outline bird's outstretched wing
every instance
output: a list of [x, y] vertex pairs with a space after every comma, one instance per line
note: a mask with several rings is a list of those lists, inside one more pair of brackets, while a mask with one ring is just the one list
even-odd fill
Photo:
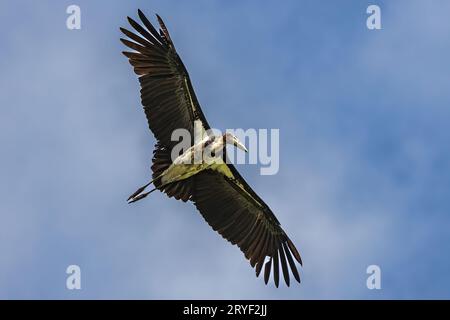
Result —
[[302, 264], [300, 255], [292, 242], [281, 227], [277, 219], [270, 209], [245, 181], [232, 164], [222, 164], [221, 173], [216, 170], [206, 170], [196, 175], [192, 200], [208, 224], [216, 231], [233, 244], [238, 246], [256, 270], [256, 274], [258, 277], [265, 263], [264, 280], [267, 285], [272, 268], [275, 285], [279, 285], [280, 264], [285, 281], [288, 287], [290, 283], [289, 268], [296, 280], [300, 283], [300, 277], [293, 256], [298, 263]]
[[210, 129], [201, 109], [195, 94], [187, 71], [176, 51], [167, 29], [161, 18], [157, 16], [160, 27], [159, 33], [139, 9], [138, 14], [145, 28], [128, 16], [129, 24], [136, 30], [137, 34], [123, 28], [120, 29], [129, 39], [120, 39], [124, 44], [135, 51], [122, 53], [128, 57], [130, 62], [139, 78], [141, 86], [141, 97], [148, 123], [151, 130], [160, 144], [170, 149], [178, 142], [171, 141], [172, 131], [182, 128], [189, 131], [194, 140], [194, 123], [197, 119], [205, 131]]

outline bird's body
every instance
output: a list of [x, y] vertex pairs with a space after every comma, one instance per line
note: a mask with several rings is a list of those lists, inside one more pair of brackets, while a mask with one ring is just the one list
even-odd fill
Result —
[[[199, 142], [175, 158], [168, 168], [163, 171], [158, 177], [162, 185], [166, 185], [187, 179], [201, 172], [209, 169], [225, 176], [231, 178], [232, 174], [224, 160], [224, 149], [227, 143], [231, 144], [235, 144], [245, 151], [247, 151], [245, 147], [239, 142], [235, 136], [226, 134], [222, 136], [207, 136]], [[128, 199], [130, 203], [140, 200], [146, 197], [151, 192], [146, 192], [146, 188], [151, 184], [145, 186], [140, 188]]]
[[[138, 14], [145, 28], [132, 19], [127, 19], [139, 35], [122, 28], [122, 32], [133, 41], [122, 39], [120, 40], [135, 52], [124, 52], [139, 77], [142, 102], [149, 126], [158, 141], [153, 154], [152, 180], [132, 194], [128, 199], [130, 203], [143, 199], [156, 189], [178, 200], [192, 201], [209, 225], [231, 243], [239, 247], [259, 276], [264, 265], [264, 279], [266, 284], [272, 272], [275, 285], [279, 286], [280, 264], [286, 284], [290, 283], [289, 268], [296, 281], [301, 282], [296, 263], [302, 264], [300, 255], [272, 211], [247, 183], [232, 164], [226, 161], [226, 145], [232, 145], [243, 150], [247, 151], [235, 136], [228, 133], [221, 136], [215, 136], [209, 133], [210, 127], [200, 107], [185, 67], [176, 51], [167, 29], [161, 18], [157, 16], [160, 27], [159, 33], [139, 9]], [[177, 142], [172, 140], [172, 133], [180, 128], [189, 133], [192, 140], [189, 148], [180, 154], [174, 153]], [[194, 127], [200, 123], [202, 139], [195, 143], [196, 131]], [[150, 191], [145, 191], [152, 183], [155, 188]]]

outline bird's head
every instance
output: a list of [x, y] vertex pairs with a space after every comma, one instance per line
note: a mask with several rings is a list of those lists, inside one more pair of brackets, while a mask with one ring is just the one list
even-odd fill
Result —
[[223, 136], [225, 143], [228, 144], [233, 145], [238, 148], [246, 152], [248, 152], [248, 151], [244, 144], [239, 141], [237, 137], [230, 133], [225, 133]]

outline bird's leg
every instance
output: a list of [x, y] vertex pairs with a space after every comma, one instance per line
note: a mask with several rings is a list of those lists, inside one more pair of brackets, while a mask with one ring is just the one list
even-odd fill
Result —
[[[144, 198], [146, 196], [150, 193], [154, 191], [155, 189], [149, 192], [144, 196], [143, 197], [139, 196], [146, 188], [156, 180], [162, 176], [164, 174], [162, 174], [155, 178], [145, 185], [141, 187], [128, 198], [127, 201], [130, 203], [134, 202]], [[132, 201], [130, 202], [130, 200], [134, 200]]]
[[155, 191], [159, 188], [161, 189], [162, 188], [174, 182], [170, 182], [159, 186], [158, 188], [155, 188], [146, 193], [142, 193], [145, 189], [147, 187], [152, 183], [150, 183], [138, 189], [133, 195], [129, 197], [128, 202], [128, 204], [130, 204], [138, 201], [143, 199], [149, 195], [151, 193]]
[[158, 189], [156, 188], [152, 189], [151, 191], [141, 194], [137, 196], [132, 197], [129, 199], [128, 200], [128, 204], [130, 204], [138, 201], [143, 199], [148, 196], [148, 195]]
[[129, 201], [134, 198], [136, 197], [146, 189], [151, 183], [150, 181], [149, 183], [141, 187], [126, 200]]
[[155, 188], [148, 192], [144, 193], [145, 189], [157, 179], [161, 177], [163, 174], [162, 174], [151, 181], [147, 184], [141, 187], [127, 199], [128, 203], [130, 204], [138, 201], [141, 200], [146, 197], [151, 193], [158, 189], [159, 188], [160, 189], [170, 184], [179, 181], [177, 180], [183, 176], [184, 175], [180, 175], [173, 178], [172, 181], [167, 182], [158, 186], [158, 188]]

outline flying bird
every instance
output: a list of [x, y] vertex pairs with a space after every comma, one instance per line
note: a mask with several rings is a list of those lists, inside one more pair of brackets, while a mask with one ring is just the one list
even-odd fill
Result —
[[[275, 286], [279, 287], [280, 265], [285, 282], [289, 287], [290, 281], [290, 270], [296, 281], [300, 283], [300, 277], [295, 263], [302, 265], [300, 254], [281, 226], [275, 215], [262, 199], [256, 194], [231, 163], [226, 161], [226, 145], [232, 145], [247, 152], [245, 146], [233, 135], [229, 133], [219, 136], [208, 134], [197, 143], [192, 137], [191, 147], [175, 157], [172, 156], [173, 147], [179, 142], [171, 139], [173, 130], [185, 128], [194, 138], [195, 128], [200, 127], [202, 132], [207, 132], [211, 129], [203, 113], [194, 91], [187, 71], [176, 50], [163, 20], [156, 14], [161, 29], [157, 31], [140, 9], [138, 15], [143, 25], [128, 17], [129, 22], [136, 32], [121, 28], [127, 39], [120, 39], [133, 52], [123, 52], [139, 77], [142, 104], [147, 118], [149, 127], [157, 141], [153, 154], [152, 165], [152, 180], [130, 196], [128, 202], [133, 203], [146, 197], [155, 190], [163, 191], [168, 196], [185, 202], [192, 201], [207, 223], [224, 238], [233, 244], [238, 246], [255, 270], [258, 278], [264, 265], [264, 280], [267, 285], [272, 271]], [[207, 149], [212, 156], [212, 161], [190, 161]], [[148, 192], [151, 183], [155, 187]]]

